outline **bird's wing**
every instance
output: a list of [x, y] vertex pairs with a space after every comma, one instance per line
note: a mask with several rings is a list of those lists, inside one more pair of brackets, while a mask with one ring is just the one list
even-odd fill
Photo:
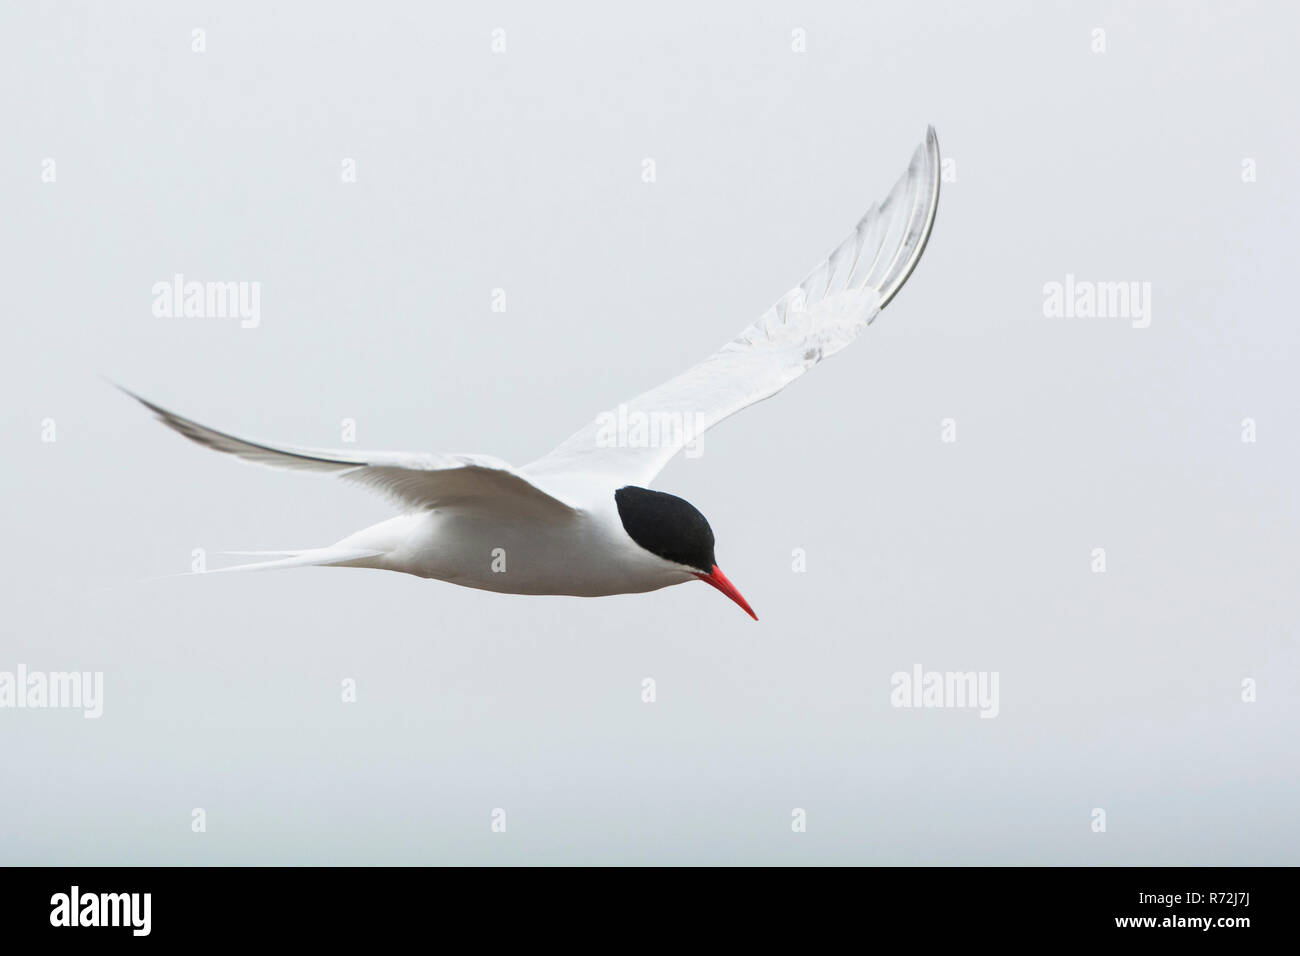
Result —
[[189, 439], [208, 448], [271, 467], [331, 473], [375, 489], [410, 511], [450, 507], [492, 499], [510, 499], [513, 504], [542, 513], [573, 512], [573, 506], [541, 488], [500, 459], [481, 455], [390, 452], [351, 452], [272, 445], [250, 441], [207, 427], [169, 411], [129, 391], [121, 389], [153, 412], [162, 423]]
[[583, 474], [619, 483], [648, 484], [678, 451], [709, 428], [742, 409], [775, 394], [814, 365], [848, 345], [890, 301], [914, 270], [930, 235], [939, 197], [940, 153], [933, 126], [912, 156], [908, 169], [883, 201], [871, 207], [846, 239], [796, 287], [776, 302], [761, 318], [705, 360], [675, 378], [603, 414], [540, 459], [521, 469], [527, 475]]

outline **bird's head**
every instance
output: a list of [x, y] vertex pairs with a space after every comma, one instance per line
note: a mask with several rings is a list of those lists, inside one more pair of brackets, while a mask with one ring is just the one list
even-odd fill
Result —
[[756, 620], [756, 616], [748, 603], [717, 565], [714, 553], [715, 538], [708, 522], [699, 510], [683, 499], [672, 495], [634, 486], [626, 486], [615, 491], [615, 501], [624, 530], [636, 545], [663, 560], [679, 566], [722, 592]]

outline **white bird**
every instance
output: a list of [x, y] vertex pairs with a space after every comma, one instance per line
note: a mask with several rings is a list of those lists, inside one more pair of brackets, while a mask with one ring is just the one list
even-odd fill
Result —
[[[716, 587], [757, 620], [749, 604], [716, 565], [713, 533], [705, 517], [686, 500], [647, 487], [671, 458], [699, 433], [746, 407], [775, 394], [814, 365], [848, 345], [894, 297], [918, 263], [931, 232], [939, 195], [940, 153], [932, 126], [890, 194], [863, 216], [852, 233], [796, 287], [784, 295], [754, 323], [699, 364], [587, 425], [545, 456], [521, 468], [484, 455], [322, 450], [253, 442], [203, 426], [132, 394], [173, 430], [206, 447], [268, 466], [331, 473], [387, 493], [405, 513], [357, 532], [328, 547], [286, 552], [242, 552], [285, 557], [220, 570], [256, 570], [314, 565], [386, 569], [501, 593], [594, 596], [646, 592], [699, 579]], [[660, 430], [653, 441], [620, 433], [613, 420], [686, 424]]]

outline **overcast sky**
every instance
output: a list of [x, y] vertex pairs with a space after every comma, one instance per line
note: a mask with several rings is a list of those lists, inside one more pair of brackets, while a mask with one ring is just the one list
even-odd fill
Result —
[[[2, 343], [5, 621], [0, 670], [103, 672], [102, 712], [0, 708], [0, 854], [7, 863], [866, 863], [1231, 864], [1300, 862], [1295, 806], [1300, 739], [1295, 268], [1298, 13], [1279, 4], [654, 3], [619, 13], [605, 5], [285, 3], [6, 4], [0, 15], [0, 183], [7, 310]], [[385, 501], [332, 479], [254, 468], [183, 442], [104, 382], [104, 375], [199, 421], [261, 439], [338, 448], [350, 419], [358, 448], [483, 452], [526, 464], [603, 410], [683, 370], [752, 321], [831, 249], [901, 172], [931, 122], [947, 162], [934, 237], [910, 282], [860, 341], [778, 395], [706, 434], [701, 457], [675, 460], [656, 481], [709, 516], [721, 565], [757, 610], [759, 624], [702, 584], [602, 599], [509, 597], [379, 571], [319, 569], [153, 581], [222, 550], [318, 547], [394, 513]], [[893, 675], [915, 669], [997, 675], [997, 717], [969, 708], [896, 708]], [[179, 274], [196, 281], [258, 283], [258, 318], [158, 316], [154, 288]], [[1126, 314], [1055, 316], [1049, 290], [1137, 282]]]

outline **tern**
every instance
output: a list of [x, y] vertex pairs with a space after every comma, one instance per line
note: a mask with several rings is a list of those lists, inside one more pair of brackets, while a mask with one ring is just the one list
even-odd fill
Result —
[[320, 566], [385, 569], [495, 592], [534, 595], [600, 596], [647, 592], [699, 579], [712, 585], [757, 620], [751, 606], [717, 565], [714, 533], [704, 515], [685, 499], [648, 487], [673, 456], [706, 429], [779, 391], [820, 361], [846, 347], [888, 305], [915, 269], [931, 234], [939, 196], [940, 152], [932, 126], [887, 198], [872, 206], [831, 254], [747, 328], [697, 365], [619, 407], [621, 416], [688, 423], [690, 427], [660, 429], [655, 441], [619, 433], [605, 413], [538, 460], [520, 468], [486, 455], [322, 450], [251, 441], [201, 425], [129, 392], [170, 428], [200, 445], [261, 465], [333, 474], [387, 494], [404, 513], [357, 532], [330, 546], [296, 551], [234, 553], [281, 557], [201, 573]]

